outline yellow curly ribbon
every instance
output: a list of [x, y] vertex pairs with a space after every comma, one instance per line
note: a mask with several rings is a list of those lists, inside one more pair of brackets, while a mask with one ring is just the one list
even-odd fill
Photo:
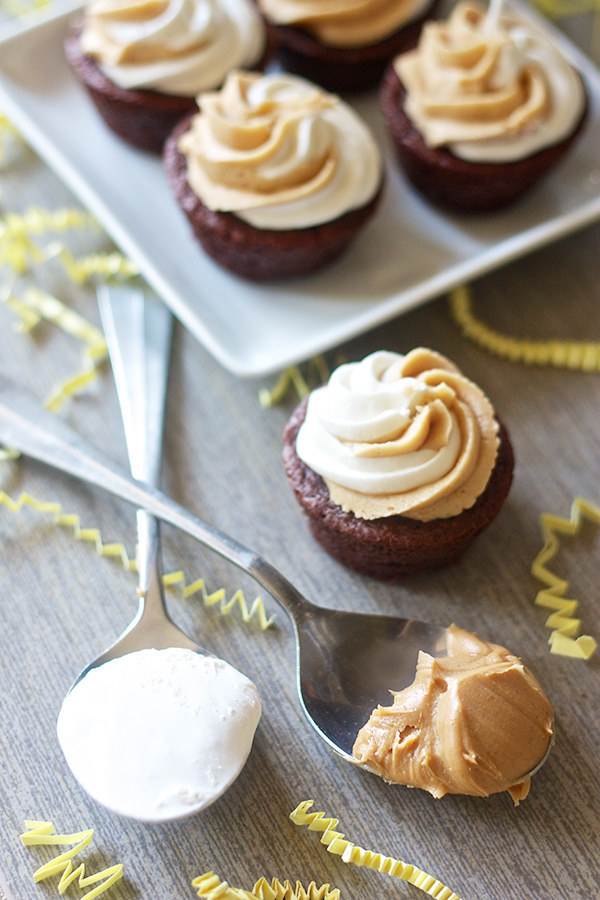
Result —
[[9, 213], [0, 218], [0, 266], [5, 265], [20, 275], [26, 272], [32, 264], [46, 261], [46, 252], [36, 244], [34, 239], [50, 233], [54, 234], [97, 227], [95, 220], [89, 213], [77, 208], [63, 208], [52, 211], [37, 207], [32, 207], [21, 214]]
[[53, 241], [42, 247], [34, 240], [49, 233], [59, 234], [74, 230], [97, 229], [98, 225], [91, 214], [76, 208], [64, 208], [53, 211], [34, 207], [21, 214], [10, 213], [0, 219], [0, 266], [5, 265], [18, 274], [24, 274], [35, 264], [40, 264], [52, 260], [59, 260], [68, 276], [75, 284], [82, 284], [94, 277], [126, 279], [139, 274], [137, 266], [119, 252], [95, 253], [77, 259], [63, 242]]
[[3, 0], [2, 6], [5, 13], [15, 18], [26, 18], [33, 13], [46, 8], [49, 4], [51, 0]]
[[283, 371], [272, 388], [264, 388], [259, 391], [259, 403], [265, 408], [270, 408], [283, 402], [292, 388], [295, 391], [299, 399], [303, 399], [309, 392], [309, 387], [299, 367], [289, 367]]
[[[264, 388], [259, 391], [259, 403], [265, 408], [270, 408], [284, 402], [290, 391], [294, 391], [298, 399], [302, 399], [307, 396], [311, 389], [309, 382], [298, 366], [292, 366], [284, 370], [271, 388]], [[308, 360], [307, 366], [311, 375], [311, 382], [315, 386], [325, 383], [330, 378], [330, 372], [325, 356], [319, 355]]]
[[326, 847], [328, 852], [341, 857], [343, 862], [359, 867], [366, 867], [386, 875], [409, 883], [436, 900], [459, 900], [458, 895], [437, 879], [415, 866], [398, 859], [385, 856], [379, 853], [364, 849], [347, 840], [343, 834], [337, 831], [338, 819], [326, 817], [323, 812], [310, 812], [315, 802], [310, 800], [302, 802], [289, 816], [293, 823], [321, 834], [320, 842]]
[[[82, 527], [79, 515], [64, 512], [61, 504], [55, 501], [41, 500], [24, 491], [16, 500], [0, 489], [0, 506], [16, 514], [27, 508], [51, 517], [56, 525], [70, 530], [75, 540], [91, 544], [100, 557], [116, 559], [126, 572], [137, 572], [136, 561], [130, 557], [124, 544], [119, 542], [104, 543], [100, 529], [93, 527]], [[179, 587], [184, 600], [200, 595], [205, 608], [216, 608], [222, 617], [228, 616], [236, 610], [245, 624], [257, 623], [261, 631], [265, 631], [273, 625], [276, 616], [268, 616], [262, 596], [257, 597], [250, 606], [244, 593], [240, 588], [228, 598], [226, 590], [222, 587], [210, 593], [203, 578], [196, 579], [188, 583], [185, 573], [181, 569], [164, 575], [164, 585], [169, 588]]]
[[62, 853], [37, 869], [33, 875], [34, 882], [38, 883], [52, 877], [61, 875], [57, 888], [60, 895], [64, 894], [75, 881], [81, 889], [96, 885], [93, 889], [83, 895], [82, 900], [92, 900], [106, 892], [122, 878], [124, 873], [124, 864], [118, 864], [91, 875], [85, 875], [85, 864], [82, 863], [75, 869], [72, 859], [89, 846], [93, 839], [94, 833], [93, 829], [87, 829], [73, 834], [57, 834], [51, 821], [25, 820], [26, 831], [19, 836], [24, 846], [67, 846], [72, 845], [70, 849]]
[[6, 152], [6, 148], [11, 138], [15, 138], [19, 136], [18, 132], [11, 121], [5, 115], [0, 112], [0, 164], [5, 161]]
[[10, 293], [5, 299], [6, 304], [18, 315], [21, 322], [21, 330], [28, 332], [42, 320], [46, 320], [83, 344], [84, 369], [70, 376], [56, 387], [46, 402], [46, 407], [53, 412], [57, 412], [69, 398], [80, 392], [89, 384], [96, 379], [98, 367], [107, 357], [107, 347], [102, 332], [83, 317], [53, 296], [37, 288], [28, 288], [22, 297], [16, 297]]
[[534, 604], [553, 611], [544, 624], [552, 630], [549, 640], [551, 653], [559, 655], [588, 660], [593, 656], [597, 648], [597, 641], [590, 635], [579, 635], [581, 628], [581, 620], [574, 617], [579, 605], [577, 600], [566, 597], [570, 582], [556, 575], [548, 568], [548, 564], [557, 554], [560, 548], [560, 535], [572, 537], [578, 535], [585, 519], [600, 526], [600, 507], [582, 498], [574, 498], [568, 519], [549, 513], [542, 513], [540, 520], [544, 544], [532, 563], [531, 571], [535, 578], [546, 586], [537, 593]]
[[166, 587], [178, 586], [184, 599], [189, 599], [199, 594], [206, 609], [216, 607], [224, 618], [236, 609], [245, 625], [257, 620], [260, 630], [264, 631], [271, 627], [275, 621], [275, 615], [268, 616], [262, 597], [258, 595], [250, 606], [243, 590], [238, 588], [228, 599], [225, 588], [220, 588], [212, 592], [208, 592], [204, 579], [200, 578], [188, 583], [184, 572], [180, 570], [164, 575], [164, 582]]
[[122, 254], [118, 252], [98, 253], [76, 258], [67, 247], [61, 244], [50, 244], [46, 250], [48, 259], [55, 257], [59, 259], [63, 266], [68, 277], [75, 283], [80, 285], [85, 283], [94, 277], [123, 280], [137, 276], [139, 272], [138, 267]]
[[548, 366], [585, 372], [600, 372], [600, 342], [590, 342], [565, 340], [535, 341], [513, 338], [492, 329], [474, 315], [470, 290], [466, 285], [454, 289], [450, 296], [450, 307], [451, 315], [466, 337], [480, 347], [506, 360], [533, 366]]
[[545, 14], [551, 18], [559, 18], [582, 15], [600, 11], [600, 0], [535, 0], [535, 5]]
[[329, 884], [318, 886], [312, 881], [306, 889], [298, 880], [294, 885], [288, 880], [282, 882], [277, 879], [273, 879], [269, 882], [266, 878], [261, 878], [254, 886], [252, 895], [260, 900], [340, 900], [341, 894], [338, 889], [332, 889]]
[[197, 891], [197, 896], [209, 900], [340, 900], [341, 895], [339, 890], [331, 888], [329, 884], [318, 886], [313, 881], [306, 889], [298, 880], [294, 886], [290, 881], [282, 882], [275, 878], [270, 881], [263, 877], [256, 882], [252, 891], [233, 888], [226, 882], [222, 881], [214, 872], [210, 871], [194, 879], [191, 884]]

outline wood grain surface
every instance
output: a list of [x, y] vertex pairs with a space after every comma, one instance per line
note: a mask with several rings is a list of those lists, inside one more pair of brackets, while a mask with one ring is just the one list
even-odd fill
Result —
[[[56, 896], [55, 885], [33, 886], [30, 874], [51, 852], [22, 849], [18, 837], [24, 818], [51, 818], [64, 832], [93, 824], [97, 831], [89, 868], [122, 860], [128, 877], [108, 896], [160, 900], [193, 897], [189, 879], [212, 867], [233, 885], [249, 887], [260, 874], [331, 882], [352, 900], [423, 896], [413, 888], [346, 865], [319, 846], [317, 836], [292, 826], [287, 815], [304, 798], [340, 818], [340, 829], [360, 845], [402, 857], [439, 876], [466, 900], [589, 900], [600, 896], [600, 860], [598, 750], [600, 743], [599, 658], [587, 663], [549, 655], [544, 611], [533, 606], [536, 584], [528, 570], [540, 543], [539, 514], [543, 509], [566, 515], [575, 494], [600, 502], [600, 376], [525, 367], [499, 361], [468, 343], [453, 325], [443, 298], [340, 349], [350, 359], [382, 347], [402, 351], [423, 343], [444, 352], [486, 389], [510, 430], [518, 460], [514, 488], [502, 513], [459, 565], [391, 587], [349, 573], [315, 546], [282, 474], [280, 435], [292, 404], [265, 412], [257, 402], [257, 384], [228, 376], [181, 327], [176, 332], [166, 445], [165, 488], [178, 500], [265, 555], [314, 600], [326, 606], [402, 614], [447, 623], [454, 621], [508, 646], [526, 659], [552, 698], [557, 712], [557, 744], [526, 802], [515, 810], [507, 794], [484, 800], [451, 797], [437, 802], [424, 793], [389, 786], [336, 760], [303, 720], [295, 692], [293, 642], [284, 616], [265, 634], [173, 594], [170, 611], [196, 638], [256, 680], [264, 700], [264, 716], [249, 763], [235, 786], [205, 814], [173, 826], [149, 827], [119, 819], [101, 809], [81, 791], [66, 768], [55, 738], [55, 720], [63, 697], [77, 671], [117, 636], [136, 609], [134, 578], [36, 513], [12, 515], [0, 507], [0, 896], [16, 900]], [[475, 283], [477, 308], [490, 324], [516, 335], [600, 340], [598, 269], [600, 227], [596, 226]], [[56, 499], [101, 529], [107, 541], [124, 540], [133, 552], [134, 515], [126, 505], [27, 461], [0, 464], [0, 489]], [[11, 313], [0, 304], [0, 372], [26, 383], [43, 400], [50, 387], [80, 364], [78, 345], [47, 326], [30, 339], [15, 334]], [[65, 416], [89, 439], [125, 463], [125, 449], [111, 376], [104, 368], [97, 387], [70, 405]], [[571, 578], [587, 630], [599, 637], [598, 530], [587, 526], [578, 539], [565, 541], [556, 568]], [[64, 188], [26, 150], [0, 173], [3, 209], [71, 202]], [[254, 598], [255, 588], [236, 571], [173, 530], [165, 529], [165, 563], [232, 591], [240, 585]], [[49, 266], [43, 282], [91, 318], [97, 319], [92, 293], [66, 285], [57, 269]]]

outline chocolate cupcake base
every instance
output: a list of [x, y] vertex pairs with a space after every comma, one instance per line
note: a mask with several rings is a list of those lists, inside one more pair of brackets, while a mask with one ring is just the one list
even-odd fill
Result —
[[361, 47], [344, 48], [328, 46], [303, 28], [292, 26], [281, 26], [268, 23], [278, 47], [278, 54], [286, 70], [312, 81], [333, 92], [340, 93], [354, 93], [368, 90], [378, 86], [389, 61], [398, 55], [415, 47], [418, 41], [423, 24], [432, 14], [439, 1], [434, 0], [423, 15], [402, 27], [384, 40], [377, 43]]
[[305, 417], [307, 403], [306, 399], [295, 410], [284, 432], [284, 465], [289, 482], [299, 503], [308, 517], [312, 534], [325, 550], [343, 564], [363, 574], [383, 580], [398, 580], [404, 576], [442, 567], [457, 561], [473, 541], [497, 516], [510, 490], [514, 467], [514, 456], [507, 430], [500, 425], [500, 445], [497, 460], [486, 489], [473, 506], [454, 517], [422, 522], [398, 515], [371, 520], [361, 519], [332, 502], [325, 481], [300, 459], [296, 451], [296, 437]]
[[256, 228], [232, 213], [217, 212], [209, 209], [191, 188], [187, 178], [187, 160], [178, 147], [179, 138], [190, 128], [191, 115], [178, 125], [165, 145], [164, 158], [168, 177], [176, 198], [187, 217], [197, 238], [205, 250], [217, 263], [240, 276], [253, 281], [268, 281], [305, 275], [332, 262], [342, 254], [376, 210], [382, 188], [369, 203], [330, 222], [308, 228], [281, 231]]
[[[172, 95], [150, 90], [129, 90], [121, 88], [108, 78], [93, 58], [83, 53], [80, 44], [81, 26], [72, 29], [65, 42], [65, 54], [72, 69], [87, 91], [97, 110], [110, 129], [128, 143], [144, 151], [161, 155], [166, 140], [178, 123], [185, 117], [197, 110], [196, 97]], [[272, 44], [268, 41], [263, 57], [257, 65], [257, 70], [263, 70], [272, 55]]]
[[476, 163], [462, 160], [446, 149], [429, 147], [405, 111], [406, 91], [394, 67], [390, 65], [384, 78], [381, 94], [382, 107], [401, 166], [412, 184], [432, 202], [443, 207], [464, 212], [484, 212], [502, 208], [516, 201], [557, 165], [569, 150], [583, 128], [586, 117], [585, 109], [576, 128], [569, 137], [526, 158], [505, 163]]
[[195, 98], [168, 95], [148, 90], [127, 90], [119, 87], [106, 76], [94, 59], [82, 53], [80, 42], [80, 29], [74, 29], [65, 41], [65, 51], [68, 62], [80, 81], [84, 86], [101, 116], [109, 127], [122, 139], [140, 149], [157, 154], [161, 153], [166, 139], [178, 122], [196, 108]]

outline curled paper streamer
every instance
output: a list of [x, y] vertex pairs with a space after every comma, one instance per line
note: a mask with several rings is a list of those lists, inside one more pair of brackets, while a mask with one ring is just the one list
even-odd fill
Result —
[[94, 834], [93, 828], [70, 834], [57, 834], [51, 821], [25, 820], [26, 831], [19, 836], [26, 847], [37, 846], [70, 846], [70, 848], [37, 869], [33, 875], [34, 882], [38, 883], [52, 877], [61, 876], [57, 888], [60, 895], [64, 894], [75, 881], [82, 890], [95, 885], [92, 889], [84, 894], [81, 900], [91, 900], [105, 893], [123, 877], [125, 867], [121, 864], [114, 865], [94, 874], [86, 875], [85, 863], [74, 866], [73, 859], [91, 844]]
[[0, 265], [6, 265], [18, 274], [23, 274], [34, 264], [44, 262], [47, 258], [47, 252], [33, 240], [49, 233], [60, 233], [97, 227], [94, 218], [88, 213], [76, 208], [64, 208], [52, 211], [36, 207], [32, 207], [23, 214], [9, 213], [0, 219]]
[[[311, 388], [301, 369], [297, 365], [286, 369], [282, 372], [272, 388], [264, 388], [259, 391], [259, 403], [265, 408], [270, 408], [284, 402], [290, 391], [294, 391], [298, 399], [303, 400], [310, 392]], [[329, 379], [330, 371], [325, 358], [320, 355], [309, 360], [307, 366], [316, 377], [317, 384], [323, 384]], [[315, 382], [315, 377], [310, 380]]]
[[436, 900], [460, 900], [457, 894], [437, 879], [415, 866], [398, 859], [382, 855], [381, 853], [363, 849], [346, 839], [344, 835], [336, 830], [339, 823], [338, 819], [328, 817], [322, 812], [310, 812], [315, 802], [310, 800], [302, 802], [289, 816], [293, 823], [321, 834], [320, 842], [324, 845], [329, 853], [341, 857], [342, 861], [353, 866], [368, 868], [386, 875], [409, 883]]
[[[65, 208], [52, 211], [34, 207], [21, 214], [10, 213], [0, 219], [0, 266], [7, 266], [17, 275], [23, 275], [34, 265], [55, 259], [60, 262], [71, 281], [80, 285], [94, 277], [127, 279], [137, 274], [137, 267], [118, 252], [91, 254], [77, 259], [64, 244], [54, 241], [42, 248], [34, 240], [49, 233], [55, 234], [98, 227], [90, 214], [79, 209]], [[71, 397], [83, 391], [97, 376], [97, 370], [108, 354], [102, 332], [55, 297], [36, 288], [30, 288], [19, 298], [10, 290], [4, 295], [4, 301], [19, 318], [21, 332], [31, 332], [43, 318], [84, 344], [84, 368], [62, 382], [55, 390], [47, 403], [49, 409], [56, 411]]]
[[3, 0], [2, 5], [3, 11], [7, 14], [15, 18], [25, 18], [38, 11], [45, 9], [49, 4], [51, 0]]
[[289, 367], [283, 371], [272, 388], [264, 388], [259, 391], [259, 401], [262, 407], [266, 408], [270, 408], [283, 402], [292, 388], [295, 391], [299, 399], [303, 399], [309, 392], [309, 387], [299, 367]]
[[341, 894], [338, 889], [332, 889], [329, 884], [318, 886], [313, 881], [306, 889], [298, 880], [294, 887], [290, 881], [281, 882], [277, 879], [273, 879], [269, 882], [266, 878], [261, 878], [254, 886], [252, 895], [260, 900], [340, 900]]
[[[16, 500], [0, 489], [0, 506], [16, 514], [27, 508], [51, 517], [56, 525], [70, 530], [75, 540], [92, 544], [97, 554], [102, 557], [116, 559], [127, 572], [137, 572], [135, 560], [130, 557], [124, 544], [119, 542], [104, 543], [100, 529], [93, 527], [82, 527], [79, 515], [65, 512], [60, 502], [41, 500], [28, 493], [22, 493]], [[245, 624], [257, 624], [262, 632], [273, 626], [275, 616], [268, 616], [262, 597], [257, 597], [250, 606], [243, 591], [239, 588], [229, 598], [224, 587], [209, 593], [204, 578], [196, 579], [188, 583], [184, 571], [178, 570], [164, 575], [164, 585], [169, 588], [178, 587], [185, 600], [200, 595], [205, 608], [217, 608], [222, 617], [228, 616], [236, 610]]]
[[5, 115], [0, 112], [0, 164], [5, 161], [7, 143], [11, 140], [10, 139], [18, 137], [18, 132], [10, 120]]
[[57, 412], [69, 398], [81, 392], [97, 377], [97, 368], [107, 357], [107, 347], [102, 332], [78, 313], [68, 307], [55, 297], [37, 288], [28, 288], [21, 298], [9, 294], [4, 301], [21, 318], [21, 331], [30, 332], [43, 318], [83, 344], [84, 369], [66, 379], [56, 387], [46, 402], [46, 406], [50, 411]]
[[197, 896], [209, 900], [340, 900], [341, 895], [339, 890], [331, 888], [329, 884], [318, 887], [313, 881], [306, 889], [300, 882], [296, 882], [295, 886], [289, 881], [282, 882], [277, 879], [268, 880], [264, 877], [258, 880], [251, 891], [233, 888], [226, 882], [222, 881], [218, 875], [211, 871], [199, 876], [192, 881], [192, 885], [197, 891]]
[[600, 0], [535, 0], [535, 5], [546, 15], [551, 18], [560, 18], [572, 16], [582, 15], [595, 12], [600, 12]]
[[265, 631], [272, 626], [275, 620], [275, 615], [268, 615], [262, 597], [258, 595], [250, 606], [242, 589], [237, 589], [228, 599], [226, 590], [222, 587], [210, 593], [206, 587], [204, 579], [200, 578], [188, 583], [184, 572], [180, 570], [165, 575], [163, 579], [166, 587], [178, 586], [184, 599], [189, 599], [199, 594], [205, 607], [212, 608], [216, 606], [223, 617], [227, 616], [236, 609], [245, 625], [256, 621], [261, 631]]
[[453, 318], [468, 339], [480, 347], [506, 360], [533, 366], [546, 366], [592, 373], [600, 371], [600, 342], [591, 342], [563, 340], [535, 341], [513, 338], [492, 329], [475, 316], [469, 287], [462, 286], [454, 289], [450, 296], [450, 310]]
[[535, 604], [553, 611], [544, 624], [553, 630], [549, 638], [550, 650], [554, 654], [587, 660], [593, 656], [597, 648], [597, 641], [590, 635], [580, 635], [582, 621], [575, 617], [579, 603], [576, 599], [566, 597], [570, 583], [556, 575], [548, 568], [548, 564], [557, 554], [560, 548], [560, 535], [575, 537], [581, 529], [584, 519], [600, 526], [600, 507], [582, 498], [575, 498], [572, 504], [569, 519], [549, 513], [542, 513], [540, 520], [544, 544], [532, 563], [531, 571], [535, 578], [546, 586], [536, 594]]
[[54, 234], [98, 228], [94, 218], [88, 212], [75, 208], [65, 208], [52, 211], [34, 206], [22, 214], [10, 213], [0, 219], [0, 265], [7, 265], [17, 274], [24, 274], [34, 265], [56, 259], [61, 263], [68, 277], [76, 284], [82, 284], [94, 277], [127, 279], [138, 274], [138, 268], [120, 252], [98, 253], [76, 258], [65, 244], [55, 240], [42, 247], [34, 240], [50, 233]]

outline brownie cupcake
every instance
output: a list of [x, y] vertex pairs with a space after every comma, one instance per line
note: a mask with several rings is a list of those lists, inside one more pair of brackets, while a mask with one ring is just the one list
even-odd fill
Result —
[[411, 182], [433, 202], [459, 211], [490, 211], [512, 203], [548, 173], [566, 154], [583, 127], [587, 106], [584, 82], [543, 31], [513, 14], [502, 18], [496, 27], [488, 21], [486, 11], [474, 2], [459, 3], [447, 22], [426, 24], [417, 49], [398, 57], [387, 71], [382, 88], [382, 106], [402, 166]]
[[415, 46], [423, 23], [437, 5], [437, 0], [353, 0], [341, 3], [337, 0], [257, 0], [270, 28], [274, 33], [280, 57], [286, 69], [318, 83], [329, 90], [340, 92], [362, 91], [378, 85], [389, 61], [399, 54]]
[[260, 68], [268, 57], [266, 30], [253, 0], [95, 0], [85, 10], [83, 20], [72, 29], [66, 40], [66, 55], [73, 70], [90, 95], [98, 111], [112, 130], [129, 143], [144, 150], [160, 153], [168, 136], [179, 121], [195, 110], [195, 98], [198, 93], [220, 87], [230, 71], [239, 67]]
[[482, 390], [463, 375], [449, 360], [430, 350], [418, 348], [405, 355], [384, 351], [373, 353], [360, 362], [343, 365], [333, 373], [327, 385], [313, 392], [294, 412], [284, 434], [284, 461], [286, 472], [297, 499], [307, 515], [313, 535], [326, 550], [344, 564], [367, 575], [392, 580], [408, 574], [441, 567], [457, 560], [481, 531], [492, 522], [501, 509], [512, 482], [514, 459], [509, 437]]
[[177, 199], [205, 251], [224, 267], [251, 280], [281, 279], [306, 274], [337, 258], [375, 211], [382, 184], [382, 160], [376, 144], [366, 125], [348, 105], [300, 78], [281, 74], [262, 75], [232, 72], [221, 91], [199, 96], [199, 113], [179, 125], [165, 146], [166, 169]]

